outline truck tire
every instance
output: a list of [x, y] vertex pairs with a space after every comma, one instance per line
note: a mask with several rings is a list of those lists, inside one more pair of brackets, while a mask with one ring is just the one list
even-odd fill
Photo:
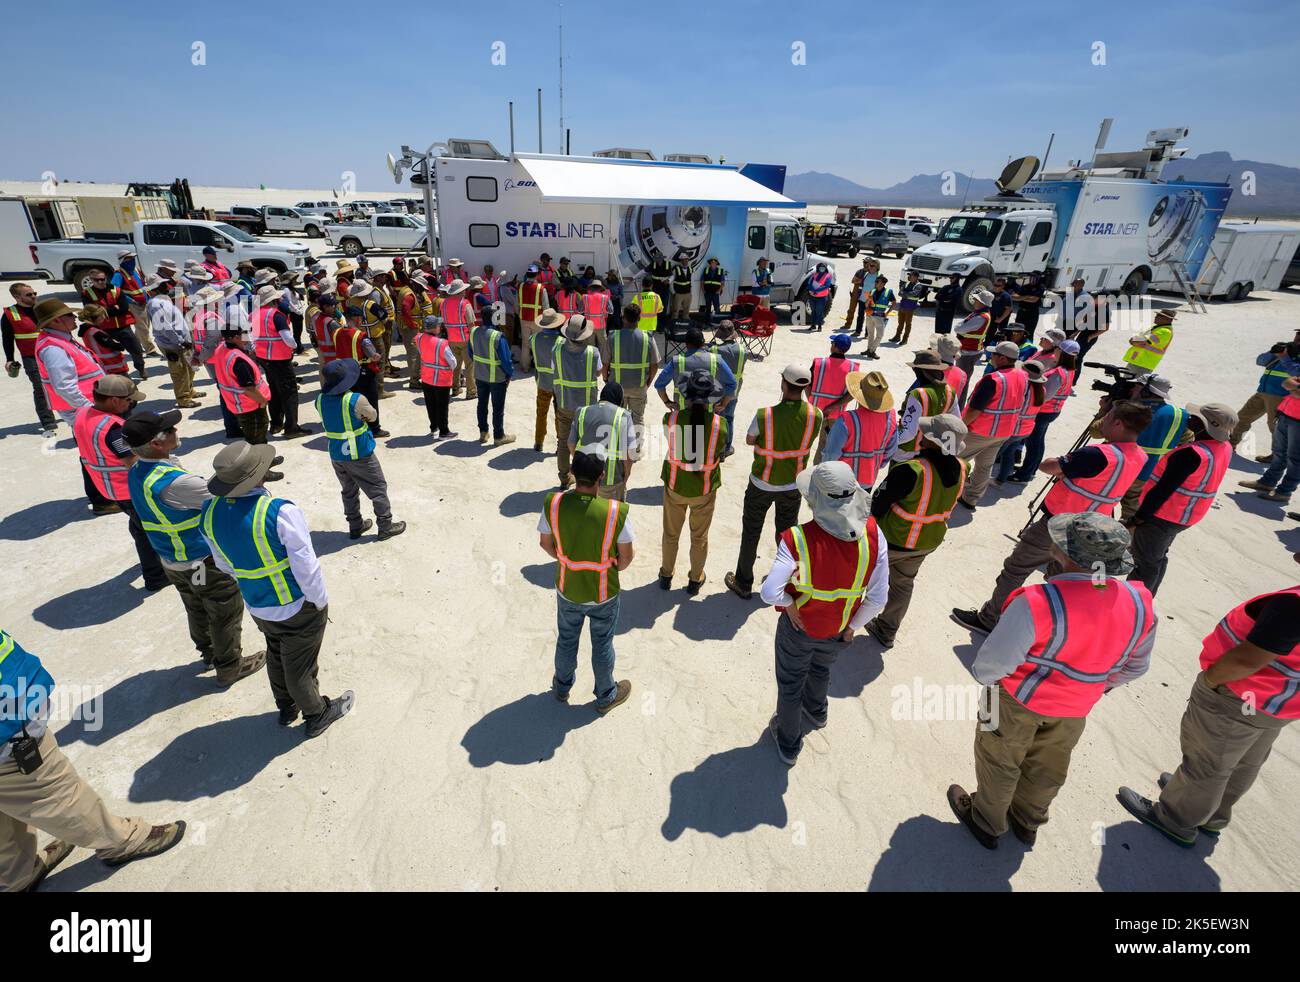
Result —
[[1228, 287], [1223, 296], [1225, 301], [1230, 302], [1240, 302], [1243, 298], [1243, 286], [1239, 283], [1233, 283]]
[[91, 288], [90, 277], [93, 272], [103, 271], [111, 276], [113, 270], [105, 264], [93, 263], [84, 263], [70, 267], [67, 274], [67, 281], [72, 284], [79, 294], [83, 294]]
[[981, 275], [973, 277], [967, 281], [963, 288], [961, 300], [962, 309], [968, 312], [972, 309], [971, 297], [977, 290], [991, 290], [992, 281], [988, 276]]
[[322, 234], [320, 227], [315, 224], [307, 224], [304, 228], [305, 235], [310, 238], [319, 238]]
[[1148, 281], [1141, 269], [1132, 271], [1120, 287], [1120, 294], [1124, 296], [1138, 296], [1145, 293], [1148, 285]]
[[1241, 299], [1244, 300], [1248, 298], [1255, 288], [1253, 281], [1248, 281], [1242, 288]]
[[849, 247], [848, 253], [848, 257], [852, 259], [857, 257], [859, 251], [856, 244]]
[[352, 237], [347, 237], [340, 241], [340, 248], [344, 255], [350, 257], [354, 257], [360, 254], [363, 250], [362, 244], [359, 239]]

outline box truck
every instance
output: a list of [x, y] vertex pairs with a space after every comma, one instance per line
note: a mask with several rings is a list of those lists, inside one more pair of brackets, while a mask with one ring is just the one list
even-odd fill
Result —
[[[767, 256], [773, 268], [772, 304], [790, 304], [792, 320], [801, 324], [807, 313], [806, 284], [818, 261], [830, 261], [809, 251], [799, 219], [786, 210], [804, 207], [732, 166], [618, 157], [586, 157], [520, 153], [502, 156], [488, 141], [452, 140], [433, 149], [439, 253], [444, 258], [459, 258], [476, 274], [487, 264], [520, 275], [545, 252], [556, 261], [565, 256], [578, 271], [591, 264], [601, 276], [613, 268], [627, 285], [640, 282], [649, 266], [658, 259], [687, 262], [695, 272], [693, 305], [700, 302], [699, 270], [715, 255], [729, 274], [721, 302], [728, 304], [750, 285], [750, 272], [760, 256]], [[747, 173], [766, 174], [766, 165], [745, 165]]]
[[[1197, 292], [1203, 299], [1222, 298], [1228, 301], [1242, 301], [1255, 291], [1279, 289], [1292, 259], [1300, 247], [1300, 228], [1275, 225], [1239, 222], [1223, 222], [1219, 226], [1195, 283]], [[1166, 272], [1150, 284], [1152, 289], [1171, 292], [1179, 290], [1179, 284]]]
[[961, 277], [966, 309], [975, 290], [988, 288], [995, 277], [1043, 272], [1047, 289], [1064, 290], [1077, 278], [1092, 292], [1143, 293], [1157, 278], [1196, 280], [1232, 191], [1228, 183], [1163, 180], [1164, 165], [1187, 152], [1174, 144], [1188, 132], [1182, 127], [1149, 131], [1145, 148], [1140, 151], [1098, 154], [1088, 165], [1074, 164], [1062, 171], [1034, 176], [1040, 163], [1032, 156], [1011, 162], [998, 180], [999, 194], [969, 205], [947, 220], [935, 241], [915, 250], [904, 265], [904, 272], [915, 272], [927, 285], [942, 285], [953, 273]]

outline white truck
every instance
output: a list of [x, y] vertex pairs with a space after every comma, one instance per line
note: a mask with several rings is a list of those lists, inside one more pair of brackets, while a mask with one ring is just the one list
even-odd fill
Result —
[[[1231, 302], [1242, 301], [1258, 290], [1279, 290], [1292, 258], [1300, 247], [1300, 228], [1275, 225], [1238, 222], [1223, 222], [1219, 226], [1195, 284], [1198, 294], [1205, 299], [1220, 297]], [[1180, 287], [1171, 276], [1162, 276], [1153, 281], [1150, 288], [1163, 291], [1177, 291]]]
[[1231, 193], [1229, 184], [1161, 179], [1163, 166], [1187, 152], [1173, 145], [1188, 133], [1182, 127], [1151, 131], [1141, 151], [1098, 154], [1088, 165], [1074, 164], [1063, 171], [1030, 178], [1038, 168], [1037, 158], [1025, 157], [1009, 164], [998, 182], [1000, 194], [966, 206], [945, 223], [935, 242], [916, 249], [904, 265], [904, 273], [915, 272], [926, 285], [942, 285], [953, 273], [963, 278], [963, 305], [969, 310], [971, 293], [990, 286], [996, 276], [1012, 277], [1042, 271], [1047, 289], [1064, 290], [1076, 278], [1091, 292], [1144, 293], [1153, 281], [1166, 277], [1196, 279]]
[[153, 272], [161, 259], [168, 258], [182, 265], [187, 259], [202, 260], [203, 247], [213, 246], [219, 260], [233, 271], [237, 263], [248, 260], [256, 267], [282, 272], [289, 270], [305, 271], [310, 255], [308, 248], [267, 242], [224, 223], [198, 220], [169, 219], [136, 222], [130, 235], [101, 236], [94, 239], [63, 239], [31, 243], [34, 265], [38, 273], [52, 280], [71, 282], [79, 292], [87, 288], [89, 275], [96, 270], [111, 270], [117, 267], [117, 254], [124, 246], [136, 252], [143, 271]]
[[329, 242], [348, 256], [355, 256], [365, 252], [404, 251], [424, 251], [427, 234], [427, 226], [422, 216], [382, 212], [371, 215], [367, 221], [338, 223], [325, 225], [324, 233]]
[[728, 275], [721, 299], [724, 306], [751, 288], [751, 273], [759, 257], [768, 257], [774, 274], [770, 303], [789, 305], [796, 324], [807, 316], [806, 285], [818, 261], [833, 262], [808, 251], [799, 219], [786, 209], [803, 207], [733, 166], [598, 156], [588, 157], [535, 154], [501, 155], [488, 141], [452, 140], [435, 148], [433, 181], [437, 197], [435, 236], [442, 256], [459, 258], [475, 273], [485, 264], [520, 275], [545, 252], [556, 262], [566, 256], [579, 272], [590, 264], [601, 276], [614, 269], [627, 287], [641, 284], [649, 267], [657, 260], [686, 261], [695, 273], [693, 307], [700, 301], [699, 274], [709, 257], [716, 256]]

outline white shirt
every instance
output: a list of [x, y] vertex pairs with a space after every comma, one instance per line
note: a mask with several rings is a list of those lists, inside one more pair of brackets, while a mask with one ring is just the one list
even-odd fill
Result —
[[[761, 479], [751, 471], [749, 478], [750, 483], [761, 490], [771, 492], [783, 492], [797, 489], [797, 484], [792, 482], [784, 485], [775, 485]], [[758, 438], [759, 415], [756, 414], [747, 432], [748, 437]], [[823, 426], [827, 425], [823, 421]]]
[[[93, 404], [82, 393], [77, 384], [77, 373], [75, 364], [69, 355], [58, 346], [50, 345], [42, 348], [37, 356], [45, 367], [50, 386], [56, 392], [74, 409]], [[70, 335], [63, 332], [49, 331], [51, 335], [71, 342]]]
[[146, 307], [155, 341], [160, 347], [175, 350], [192, 341], [191, 329], [185, 318], [170, 298], [160, 295], [149, 298]]
[[[874, 570], [864, 590], [863, 601], [849, 622], [849, 627], [859, 631], [884, 608], [888, 598], [888, 547], [882, 531], [877, 527], [876, 558]], [[772, 568], [763, 582], [760, 593], [762, 600], [769, 605], [789, 606], [794, 602], [784, 589], [793, 577], [799, 564], [781, 539]]]
[[[276, 530], [281, 543], [285, 548], [291, 571], [302, 592], [302, 597], [286, 605], [269, 607], [255, 607], [245, 604], [254, 617], [269, 621], [285, 621], [296, 615], [300, 610], [304, 601], [309, 601], [322, 610], [328, 602], [322, 571], [311, 541], [310, 534], [304, 515], [296, 505], [285, 501], [278, 514]], [[214, 544], [209, 540], [217, 568], [233, 576], [233, 571]], [[266, 488], [258, 488], [248, 492], [243, 496], [270, 495]]]

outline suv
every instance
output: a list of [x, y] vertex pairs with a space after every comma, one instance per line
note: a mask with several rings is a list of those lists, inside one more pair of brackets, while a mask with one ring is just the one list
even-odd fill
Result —
[[909, 248], [907, 235], [901, 231], [892, 231], [883, 227], [869, 227], [857, 234], [857, 242], [859, 250], [863, 252], [869, 252], [878, 257], [887, 252], [891, 253], [898, 258], [904, 258]]

